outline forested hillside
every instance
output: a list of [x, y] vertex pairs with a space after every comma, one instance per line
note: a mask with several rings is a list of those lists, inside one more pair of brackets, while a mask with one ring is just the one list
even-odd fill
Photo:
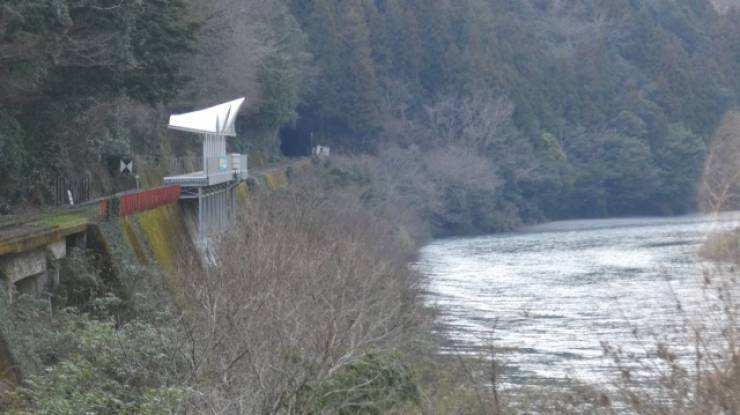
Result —
[[187, 141], [163, 140], [165, 115], [239, 96], [249, 97], [246, 111], [240, 116], [238, 147], [265, 161], [276, 157], [281, 147], [287, 155], [305, 154], [311, 144], [326, 143], [341, 153], [374, 155], [388, 185], [377, 191], [420, 202], [438, 232], [501, 229], [541, 218], [684, 212], [694, 208], [694, 196], [712, 131], [726, 110], [736, 105], [740, 87], [740, 14], [729, 1], [689, 0], [457, 0], [145, 0], [5, 0], [0, 12], [0, 205], [41, 204], [47, 197], [45, 183], [61, 174], [94, 173], [100, 188], [114, 187], [117, 159], [138, 156], [157, 161], [187, 154]]

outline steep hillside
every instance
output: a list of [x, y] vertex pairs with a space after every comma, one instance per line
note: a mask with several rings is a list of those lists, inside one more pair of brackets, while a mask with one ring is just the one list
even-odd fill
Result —
[[[419, 0], [213, 1], [132, 3], [120, 7], [110, 0], [53, 2], [60, 13], [45, 14], [50, 0], [6, 2], [0, 15], [0, 125], [0, 202], [4, 207], [45, 204], [53, 199], [52, 185], [59, 176], [89, 176], [95, 191], [105, 192], [134, 186], [132, 177], [118, 177], [118, 160], [133, 157], [145, 185], [155, 184], [163, 174], [187, 165], [198, 150], [193, 140], [165, 132], [166, 115], [245, 95], [248, 100], [240, 117], [235, 150], [250, 152], [254, 162], [265, 163], [280, 157], [280, 147], [288, 155], [305, 155], [311, 145], [326, 143], [341, 153], [405, 154], [417, 160], [445, 154], [445, 163], [437, 166], [436, 185], [448, 191], [442, 202], [450, 206], [479, 204], [525, 222], [556, 217], [688, 212], [694, 208], [696, 188], [709, 137], [725, 111], [736, 104], [740, 88], [740, 14], [708, 0], [545, 1]], [[469, 153], [483, 158], [490, 191], [471, 195], [443, 177], [457, 176]], [[460, 213], [457, 218], [443, 215], [433, 218], [442, 230], [473, 227], [483, 231], [501, 229], [499, 225], [482, 226], [463, 216], [479, 216], [485, 212]]]

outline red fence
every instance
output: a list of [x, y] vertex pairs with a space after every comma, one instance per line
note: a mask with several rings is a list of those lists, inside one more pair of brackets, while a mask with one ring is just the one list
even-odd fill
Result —
[[98, 220], [102, 222], [107, 220], [108, 218], [109, 206], [109, 199], [102, 199], [99, 204], [98, 216]]
[[125, 216], [166, 205], [175, 203], [179, 200], [181, 192], [181, 187], [177, 185], [148, 190], [119, 197], [119, 208], [118, 212], [119, 216]]

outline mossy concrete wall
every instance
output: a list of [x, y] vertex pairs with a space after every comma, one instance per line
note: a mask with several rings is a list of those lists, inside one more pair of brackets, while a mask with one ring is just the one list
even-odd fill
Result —
[[120, 229], [125, 241], [142, 264], [156, 265], [165, 281], [165, 285], [178, 305], [184, 306], [184, 276], [183, 269], [191, 265], [193, 260], [197, 261], [199, 257], [191, 236], [188, 234], [183, 207], [179, 204], [170, 204], [151, 210], [128, 216], [120, 220]]
[[250, 193], [249, 187], [246, 182], [242, 182], [237, 186], [236, 191], [238, 206], [241, 207], [245, 207]]

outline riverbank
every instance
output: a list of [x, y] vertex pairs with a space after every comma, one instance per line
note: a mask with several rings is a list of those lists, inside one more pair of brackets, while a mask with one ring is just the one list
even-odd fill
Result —
[[563, 389], [531, 383], [512, 388], [503, 376], [509, 356], [499, 345], [470, 354], [449, 353], [439, 320], [441, 309], [429, 308], [420, 275], [409, 268], [425, 235], [412, 229], [413, 224], [393, 200], [383, 197], [381, 179], [361, 174], [366, 166], [345, 159], [340, 166], [328, 161], [308, 166], [298, 174], [286, 175], [286, 188], [251, 192], [238, 226], [221, 242], [217, 267], [205, 271], [185, 256], [172, 263], [183, 288], [176, 306], [157, 266], [138, 262], [134, 254], [115, 253], [120, 247], [112, 246], [120, 279], [130, 283], [131, 299], [120, 299], [89, 252], [70, 252], [69, 275], [76, 277], [53, 294], [58, 308], [50, 309], [48, 302], [25, 298], [9, 311], [17, 323], [15, 337], [30, 370], [22, 388], [3, 397], [6, 410], [13, 414], [50, 413], [189, 413], [216, 410], [226, 413], [302, 414], [307, 413], [489, 414], [512, 413], [615, 413], [611, 398], [597, 388], [578, 384]]
[[[330, 166], [320, 164], [283, 177], [285, 188], [253, 187], [238, 225], [219, 243], [217, 266], [203, 269], [194, 258], [169, 254], [166, 271], [146, 256], [136, 254], [114, 226], [104, 227], [110, 250], [112, 263], [101, 269], [97, 253], [79, 250], [69, 251], [63, 282], [48, 298], [22, 297], [2, 309], [25, 375], [19, 388], [2, 396], [0, 403], [9, 414], [137, 413], [193, 413], [216, 409], [224, 413], [466, 413], [453, 408], [467, 406], [477, 390], [466, 388], [465, 372], [454, 372], [450, 361], [436, 359], [436, 346], [429, 319], [418, 300], [418, 278], [406, 265], [414, 255], [415, 243], [389, 215], [390, 210], [368, 206], [361, 185], [339, 182]], [[128, 295], [122, 299], [108, 274], [114, 268], [118, 281], [125, 281]], [[174, 274], [178, 280], [178, 292], [173, 293], [168, 283]]]

